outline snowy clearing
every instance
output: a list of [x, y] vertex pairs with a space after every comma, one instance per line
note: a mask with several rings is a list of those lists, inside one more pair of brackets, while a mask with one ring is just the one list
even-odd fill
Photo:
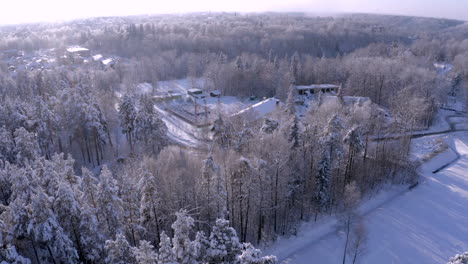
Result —
[[[449, 145], [448, 149], [420, 167], [421, 177], [419, 186], [411, 191], [403, 191], [401, 195], [394, 189], [384, 192], [361, 206], [361, 213], [364, 213], [364, 223], [368, 232], [368, 239], [366, 253], [362, 256], [361, 263], [445, 263], [451, 256], [464, 251], [468, 248], [468, 212], [466, 208], [468, 201], [468, 132], [451, 134], [443, 137]], [[339, 263], [342, 259], [344, 244], [344, 232], [337, 231], [336, 222], [333, 218], [328, 218], [314, 225], [306, 224], [301, 230], [298, 237], [280, 240], [266, 252], [276, 254], [281, 263], [295, 264], [326, 263]], [[431, 172], [448, 164], [446, 168], [435, 174]], [[376, 207], [369, 205], [379, 203], [382, 203]], [[364, 208], [375, 208], [368, 211]]]

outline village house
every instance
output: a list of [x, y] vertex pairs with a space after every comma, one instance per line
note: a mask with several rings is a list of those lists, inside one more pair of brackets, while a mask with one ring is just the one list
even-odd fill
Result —
[[339, 88], [339, 86], [338, 85], [328, 84], [311, 84], [313, 85], [300, 86], [296, 86], [299, 95], [307, 95], [318, 94], [319, 92], [326, 93], [337, 92]]

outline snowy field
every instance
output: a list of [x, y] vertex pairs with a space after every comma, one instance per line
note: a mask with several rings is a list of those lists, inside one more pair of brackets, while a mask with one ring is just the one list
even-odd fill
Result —
[[[411, 191], [403, 190], [399, 191], [393, 188], [364, 203], [360, 208], [368, 234], [368, 240], [365, 254], [360, 258], [360, 263], [422, 263], [426, 264], [437, 263], [446, 263], [449, 258], [468, 249], [468, 168], [468, 132], [459, 132], [441, 137], [450, 145], [448, 149], [420, 167], [420, 171], [422, 175], [419, 185]], [[281, 240], [265, 252], [277, 255], [281, 263], [286, 264], [341, 263], [344, 245], [344, 232], [337, 230], [335, 219], [329, 218], [313, 226], [306, 224], [297, 237]], [[435, 174], [431, 172], [446, 164], [451, 164]]]

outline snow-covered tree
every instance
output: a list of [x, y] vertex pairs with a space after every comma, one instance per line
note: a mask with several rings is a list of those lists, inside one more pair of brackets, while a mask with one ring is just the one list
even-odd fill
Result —
[[341, 132], [344, 127], [342, 119], [335, 113], [328, 121], [324, 129], [324, 135], [322, 139], [322, 144], [323, 148], [329, 148], [329, 154], [332, 159], [337, 159], [343, 156], [342, 144], [341, 143], [342, 139]]
[[122, 233], [117, 233], [115, 240], [107, 240], [105, 243], [105, 247], [107, 254], [106, 253], [105, 263], [110, 264], [137, 264], [132, 248], [125, 237]]
[[200, 186], [200, 191], [201, 201], [203, 205], [202, 214], [203, 219], [207, 220], [209, 224], [214, 223], [215, 219], [224, 217], [226, 213], [226, 196], [225, 183], [224, 178], [219, 167], [215, 163], [211, 154], [207, 159], [203, 161], [202, 174]]
[[279, 122], [278, 121], [267, 118], [264, 118], [264, 121], [262, 126], [260, 130], [264, 133], [269, 134], [273, 133], [279, 126]]
[[134, 180], [129, 173], [122, 173], [118, 175], [117, 179], [118, 185], [118, 194], [121, 201], [122, 210], [121, 213], [121, 221], [122, 227], [124, 231], [127, 236], [129, 241], [132, 246], [136, 246], [139, 239], [139, 234], [142, 230], [142, 227], [140, 225], [140, 215], [139, 204], [141, 200], [137, 185]]
[[297, 116], [295, 114], [290, 121], [288, 125], [288, 139], [291, 144], [291, 148], [294, 149], [298, 148], [300, 145], [300, 135], [299, 120]]
[[35, 135], [32, 133], [27, 131], [24, 127], [19, 127], [14, 133], [16, 160], [23, 164], [28, 160], [32, 160], [38, 156], [38, 147]]
[[141, 198], [139, 208], [139, 223], [145, 230], [144, 237], [151, 242], [156, 245], [159, 243], [159, 237], [162, 230], [161, 223], [164, 218], [164, 211], [162, 210], [161, 199], [157, 184], [156, 177], [146, 170], [142, 168], [140, 173], [141, 177], [139, 184], [139, 190], [141, 194]]
[[209, 239], [210, 243], [210, 247], [208, 253], [211, 262], [216, 262], [233, 263], [236, 261], [236, 257], [241, 251], [241, 244], [238, 239], [236, 231], [229, 225], [229, 221], [222, 219], [217, 219], [215, 224], [212, 229]]
[[209, 259], [208, 255], [208, 251], [210, 247], [210, 243], [208, 239], [203, 231], [199, 231], [196, 235], [195, 240], [192, 242], [193, 244], [194, 251], [196, 256], [196, 260], [200, 263], [207, 263], [208, 259]]
[[6, 126], [2, 126], [1, 128], [0, 126], [0, 159], [1, 163], [0, 164], [0, 168], [4, 167], [7, 161], [11, 163], [14, 162], [15, 157], [14, 156], [14, 152], [13, 152], [15, 147], [13, 139], [10, 132], [4, 127]]
[[173, 250], [177, 261], [181, 264], [193, 264], [197, 263], [195, 251], [192, 243], [189, 236], [192, 231], [194, 224], [194, 219], [188, 215], [187, 210], [182, 210], [176, 213], [176, 221], [172, 225], [174, 232], [174, 237], [172, 238]]
[[78, 203], [72, 190], [66, 182], [62, 182], [59, 187], [56, 196], [55, 200], [53, 202], [53, 208], [57, 215], [57, 219], [60, 224], [69, 237], [74, 241], [77, 246], [78, 253], [80, 257], [85, 253], [81, 251], [80, 230], [80, 219], [81, 215], [79, 203]]
[[330, 201], [330, 179], [331, 175], [330, 174], [331, 168], [330, 155], [327, 149], [323, 151], [322, 157], [319, 164], [318, 172], [316, 178], [316, 183], [315, 198], [319, 211], [323, 211], [326, 210]]
[[144, 240], [140, 240], [139, 245], [137, 248], [133, 248], [133, 253], [135, 257], [136, 261], [137, 264], [157, 264], [157, 255], [153, 247], [150, 242]]
[[465, 252], [461, 254], [458, 254], [455, 256], [451, 258], [450, 258], [449, 262], [446, 263], [449, 264], [468, 264], [468, 252]]
[[30, 259], [26, 258], [18, 253], [15, 246], [11, 245], [6, 245], [5, 248], [4, 257], [0, 248], [0, 260], [2, 260], [2, 262], [0, 262], [0, 264], [31, 264], [31, 263]]
[[213, 135], [213, 142], [220, 147], [224, 149], [227, 149], [231, 147], [233, 138], [233, 128], [230, 123], [225, 121], [220, 115], [219, 118], [214, 121], [212, 127], [211, 126], [211, 131]]
[[102, 169], [99, 180], [98, 190], [97, 205], [98, 203], [97, 211], [99, 215], [99, 220], [103, 228], [108, 235], [112, 237], [117, 233], [121, 226], [120, 219], [121, 214], [122, 216], [122, 201], [118, 195], [118, 188], [116, 182], [108, 168], [105, 165]]
[[158, 254], [157, 261], [158, 264], [181, 264], [177, 262], [175, 254], [172, 247], [171, 240], [165, 233], [166, 232], [162, 232], [161, 235]]
[[260, 250], [255, 248], [249, 243], [244, 243], [242, 247], [242, 249], [241, 253], [238, 257], [239, 263], [242, 264], [272, 264], [276, 263], [277, 260], [275, 256], [262, 256], [262, 254]]
[[124, 95], [124, 96], [120, 105], [119, 106], [119, 119], [121, 124], [122, 130], [122, 131], [125, 135], [126, 133], [127, 139], [131, 147], [133, 146], [133, 141], [135, 130], [135, 123], [137, 115], [136, 103], [132, 97], [128, 95]]
[[41, 99], [36, 100], [34, 115], [35, 130], [37, 133], [37, 137], [39, 146], [43, 154], [48, 158], [51, 156], [55, 146], [60, 139], [58, 136], [58, 132], [60, 128], [60, 120], [59, 116], [55, 113], [49, 103]]
[[93, 263], [99, 263], [103, 261], [104, 253], [104, 248], [105, 240], [104, 236], [99, 228], [99, 223], [96, 217], [96, 208], [91, 208], [86, 204], [81, 208], [80, 225], [80, 241], [82, 249], [84, 253], [84, 258], [89, 261]]
[[89, 206], [95, 210], [98, 206], [98, 200], [99, 192], [98, 185], [99, 181], [94, 176], [91, 171], [86, 168], [83, 167], [82, 170], [81, 191], [82, 190], [80, 199], [82, 204], [85, 204]]
[[362, 135], [361, 130], [359, 126], [353, 126], [347, 133], [342, 141], [346, 144], [348, 144], [348, 151], [346, 167], [345, 172], [345, 183], [350, 183], [352, 179], [352, 172], [354, 163], [354, 159], [356, 154], [361, 152], [364, 148], [364, 143], [362, 139]]
[[27, 228], [28, 233], [37, 244], [44, 245], [48, 253], [46, 259], [49, 258], [53, 259], [53, 262], [74, 263], [78, 263], [78, 256], [73, 244], [58, 222], [56, 214], [52, 211], [49, 199], [44, 192], [38, 191], [37, 195], [33, 198], [30, 210], [29, 222]]
[[142, 142], [144, 147], [149, 153], [158, 154], [162, 148], [168, 145], [169, 140], [167, 135], [168, 129], [166, 125], [162, 120], [158, 112], [155, 111], [153, 103], [151, 99], [145, 97], [140, 100], [140, 107], [137, 113], [135, 120], [135, 133], [136, 139]]
[[297, 91], [296, 87], [292, 82], [290, 86], [289, 85], [289, 90], [288, 95], [285, 106], [286, 108], [286, 113], [291, 116], [296, 114], [296, 108], [295, 103], [296, 101]]

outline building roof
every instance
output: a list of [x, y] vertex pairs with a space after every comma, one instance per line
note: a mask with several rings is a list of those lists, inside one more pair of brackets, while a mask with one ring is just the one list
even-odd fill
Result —
[[190, 93], [198, 93], [202, 92], [202, 90], [195, 88], [190, 89], [186, 90]]
[[110, 65], [115, 63], [114, 59], [110, 58], [106, 59], [105, 59], [101, 61], [103, 65]]
[[253, 114], [257, 119], [262, 117], [272, 112], [276, 109], [278, 104], [282, 104], [278, 99], [274, 98], [270, 98], [250, 106], [242, 110], [235, 114], [233, 115]]
[[71, 47], [67, 48], [67, 51], [71, 53], [73, 53], [85, 51], [89, 51], [89, 49], [78, 46], [74, 46], [76, 47]]
[[296, 86], [296, 89], [301, 90], [321, 89], [338, 88], [340, 87], [338, 85], [330, 84], [313, 84], [311, 85]]
[[94, 61], [96, 61], [100, 60], [104, 57], [100, 54], [98, 54], [93, 56], [92, 57]]

